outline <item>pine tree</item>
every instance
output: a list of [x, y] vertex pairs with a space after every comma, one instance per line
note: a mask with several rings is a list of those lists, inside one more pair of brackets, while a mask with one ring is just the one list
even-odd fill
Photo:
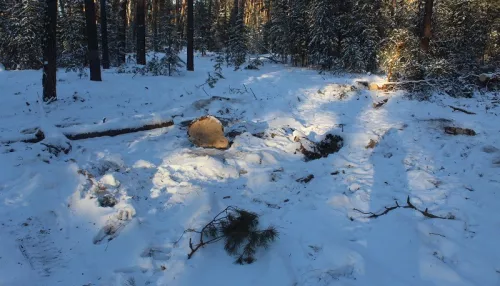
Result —
[[187, 70], [190, 71], [194, 71], [194, 5], [193, 0], [187, 0], [187, 66]]
[[233, 8], [233, 12], [229, 34], [229, 38], [227, 52], [227, 59], [228, 63], [234, 66], [236, 71], [246, 60], [247, 45], [246, 30], [243, 22], [244, 8], [244, 0], [238, 6], [238, 1], [236, 0]]
[[342, 28], [344, 35], [341, 45], [340, 64], [343, 69], [350, 72], [376, 72], [378, 67], [376, 58], [377, 54], [377, 47], [382, 38], [379, 33], [381, 21], [380, 8], [381, 10], [381, 0], [354, 0], [349, 7], [349, 14], [343, 17]]
[[290, 46], [289, 50], [292, 57], [292, 63], [297, 66], [298, 65], [305, 66], [308, 61], [308, 52], [309, 36], [307, 10], [309, 6], [310, 0], [292, 0], [290, 3]]
[[0, 59], [7, 69], [38, 69], [42, 67], [42, 37], [44, 34], [44, 13], [45, 1], [12, 1], [3, 8], [7, 15], [3, 21], [4, 36], [1, 41]]
[[101, 81], [100, 61], [99, 57], [98, 42], [97, 36], [96, 17], [95, 4], [93, 0], [85, 0], [86, 27], [87, 34], [88, 48], [88, 58], [90, 66], [90, 81]]
[[341, 21], [339, 12], [340, 8], [338, 2], [331, 0], [313, 0], [309, 12], [311, 39], [309, 46], [312, 61], [324, 70], [330, 70], [334, 67], [340, 48], [339, 44], [343, 40], [340, 36], [341, 32], [340, 25]]
[[271, 51], [281, 56], [282, 60], [286, 63], [287, 57], [290, 53], [290, 44], [290, 29], [288, 13], [289, 9], [288, 2], [287, 0], [272, 0], [271, 3], [272, 8], [271, 11], [271, 20], [268, 28], [269, 30], [269, 39], [270, 47]]
[[107, 13], [108, 5], [106, 0], [101, 0], [100, 4], [101, 19], [100, 17], [101, 31], [102, 55], [102, 63], [103, 69], [109, 69], [110, 63], [109, 56], [108, 35], [108, 24]]
[[198, 1], [195, 3], [194, 28], [194, 46], [196, 50], [200, 50], [203, 56], [205, 55], [211, 41], [210, 24], [212, 20], [211, 18], [205, 1]]
[[87, 48], [87, 42], [85, 32], [85, 24], [84, 5], [83, 0], [65, 0], [65, 17], [61, 17], [60, 21], [58, 21], [60, 29], [60, 35], [59, 44], [60, 56], [58, 63], [60, 66], [72, 71], [79, 71], [82, 76], [84, 73], [84, 69], [86, 60]]
[[218, 52], [225, 50], [225, 48], [229, 38], [229, 28], [228, 30], [229, 23], [229, 19], [228, 14], [229, 16], [228, 0], [218, 0], [217, 15], [212, 26], [213, 31], [211, 32], [214, 36], [214, 50]]
[[137, 0], [136, 4], [136, 19], [135, 17], [137, 43], [136, 50], [137, 48], [136, 56], [137, 64], [144, 65], [146, 64], [146, 38], [145, 15], [145, 0]]
[[173, 12], [174, 8], [169, 0], [164, 0], [164, 8], [159, 12], [163, 14], [161, 22], [162, 30], [160, 35], [162, 39], [161, 43], [164, 48], [165, 55], [163, 59], [163, 64], [167, 66], [169, 76], [173, 75], [173, 73], [179, 73], [181, 68], [185, 65], [185, 62], [181, 60], [179, 56], [178, 56], [180, 44], [175, 23], [175, 15], [171, 12]]
[[44, 49], [43, 58], [44, 63], [43, 64], [43, 102], [49, 102], [54, 100], [57, 98], [56, 91], [56, 77], [57, 67], [56, 60], [57, 56], [56, 41], [57, 19], [57, 0], [47, 0], [45, 5], [44, 22], [45, 30], [43, 44]]

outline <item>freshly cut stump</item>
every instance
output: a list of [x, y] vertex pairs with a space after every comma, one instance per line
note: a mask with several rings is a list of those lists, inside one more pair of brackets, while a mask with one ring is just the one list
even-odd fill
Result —
[[210, 115], [208, 116], [204, 116], [193, 121], [190, 125], [188, 129], [188, 133], [190, 141], [194, 144], [199, 147], [207, 148], [226, 149], [229, 147], [229, 143], [228, 139], [224, 135], [224, 131], [222, 123], [215, 117]]

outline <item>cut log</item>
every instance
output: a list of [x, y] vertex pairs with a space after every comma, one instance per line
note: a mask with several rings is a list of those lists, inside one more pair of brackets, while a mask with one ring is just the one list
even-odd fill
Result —
[[368, 85], [368, 89], [371, 91], [376, 91], [380, 89], [379, 85], [376, 83], [369, 83]]
[[193, 121], [190, 125], [188, 129], [188, 133], [190, 141], [194, 144], [199, 147], [207, 148], [226, 149], [229, 147], [229, 141], [224, 135], [224, 129], [222, 124], [216, 117], [208, 115], [210, 116], [204, 116], [200, 118]]

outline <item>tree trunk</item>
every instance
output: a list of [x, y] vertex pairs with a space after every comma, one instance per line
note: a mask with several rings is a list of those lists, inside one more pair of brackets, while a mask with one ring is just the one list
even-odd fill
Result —
[[107, 18], [107, 10], [106, 12], [107, 7], [106, 0], [101, 0], [100, 3], [100, 13], [101, 31], [102, 53], [102, 65], [103, 69], [109, 69], [110, 65], [109, 54], [108, 39]]
[[110, 65], [109, 56], [108, 39], [107, 22], [106, 4], [106, 0], [101, 0], [101, 30], [102, 52], [102, 63], [103, 69], [109, 69]]
[[187, 70], [190, 71], [194, 71], [194, 27], [193, 6], [193, 0], [188, 0], [187, 11], [187, 20], [188, 24], [187, 33]]
[[145, 0], [137, 0], [136, 13], [137, 40], [137, 54], [136, 56], [137, 60], [137, 64], [144, 65], [146, 64], [146, 58], [145, 51], [146, 53], [145, 26]]
[[56, 41], [57, 11], [57, 0], [47, 0], [47, 4], [45, 8], [45, 35], [44, 46], [43, 79], [42, 78], [43, 86], [43, 101], [46, 102], [52, 101], [57, 98], [56, 93]]
[[430, 40], [430, 39], [432, 35], [432, 20], [433, 8], [434, 0], [425, 0], [424, 15], [423, 23], [422, 27], [421, 44], [420, 42], [421, 50], [427, 53], [429, 52]]
[[85, 0], [86, 27], [87, 32], [88, 48], [88, 57], [90, 68], [90, 81], [101, 81], [101, 75], [99, 54], [98, 47], [97, 33], [96, 20], [96, 16], [95, 5], [94, 0]]
[[158, 4], [159, 0], [153, 0], [152, 3], [152, 24], [153, 40], [152, 38], [153, 50], [156, 52], [158, 52], [158, 16], [159, 15], [158, 10]]
[[118, 25], [118, 37], [119, 45], [118, 62], [121, 63], [125, 63], [126, 61], [126, 32], [128, 24], [127, 13], [127, 7], [128, 5], [127, 0], [121, 0], [120, 3], [119, 17], [121, 22], [122, 23]]

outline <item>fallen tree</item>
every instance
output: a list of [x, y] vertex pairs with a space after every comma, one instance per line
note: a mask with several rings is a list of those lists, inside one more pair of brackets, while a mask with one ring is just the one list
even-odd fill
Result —
[[[141, 125], [133, 127], [118, 127], [106, 129], [102, 129], [102, 125], [98, 125], [99, 127], [95, 127], [95, 129], [89, 128], [91, 130], [79, 131], [68, 131], [62, 130], [62, 134], [68, 139], [73, 141], [77, 140], [81, 140], [94, 138], [101, 137], [112, 137], [120, 135], [163, 128], [171, 126], [174, 124], [172, 120], [168, 119], [169, 120], [146, 123]], [[10, 144], [18, 142], [31, 143], [38, 143], [42, 141], [46, 138], [44, 131], [39, 128], [32, 128], [37, 131], [31, 136], [26, 136], [20, 139], [8, 140], [1, 143], [4, 144]]]

